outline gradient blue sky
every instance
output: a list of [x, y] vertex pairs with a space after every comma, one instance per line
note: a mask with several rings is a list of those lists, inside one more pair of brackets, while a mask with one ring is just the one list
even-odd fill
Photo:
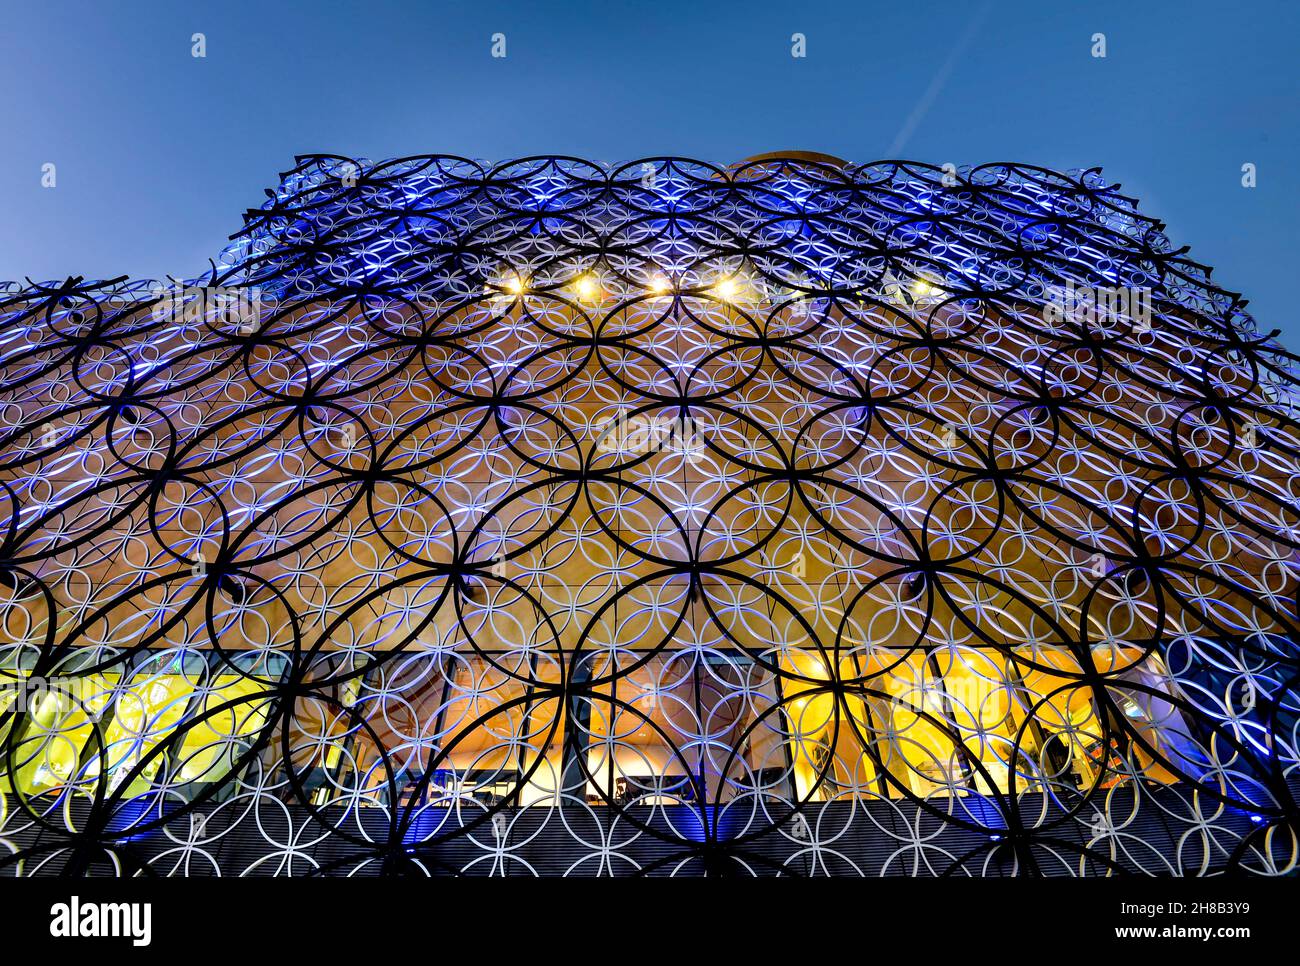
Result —
[[[0, 278], [195, 275], [298, 153], [330, 152], [375, 158], [439, 151], [495, 160], [552, 151], [613, 161], [668, 152], [727, 162], [770, 149], [822, 150], [857, 162], [898, 155], [937, 163], [1017, 160], [1058, 168], [1100, 165], [1198, 259], [1214, 266], [1217, 283], [1246, 294], [1262, 328], [1282, 328], [1287, 345], [1300, 349], [1300, 322], [1289, 294], [1300, 238], [1300, 3], [1098, 2], [879, 3], [862, 0], [787, 2], [368, 2], [10, 2], [0, 37], [0, 109], [6, 145], [0, 156]], [[508, 58], [490, 57], [490, 35], [507, 34]], [[1244, 162], [1258, 165], [1258, 188], [1240, 186]], [[1091, 35], [1106, 33], [1108, 57], [1090, 57]], [[790, 36], [807, 35], [808, 57], [790, 57]], [[57, 164], [57, 188], [41, 188], [41, 165]], [[209, 56], [192, 58], [190, 37], [205, 32]]]

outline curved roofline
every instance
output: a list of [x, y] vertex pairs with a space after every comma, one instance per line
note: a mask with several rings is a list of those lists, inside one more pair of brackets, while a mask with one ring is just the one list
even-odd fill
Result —
[[772, 160], [792, 159], [820, 163], [845, 168], [850, 167], [850, 162], [835, 156], [821, 152], [792, 150], [765, 152], [744, 158], [736, 162], [732, 167], [737, 167], [750, 163]]

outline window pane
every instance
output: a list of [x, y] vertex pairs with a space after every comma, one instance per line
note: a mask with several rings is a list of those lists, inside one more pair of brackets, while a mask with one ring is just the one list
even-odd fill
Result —
[[89, 675], [52, 679], [42, 690], [31, 689], [32, 703], [22, 735], [13, 741], [14, 753], [11, 760], [15, 791], [22, 795], [41, 794], [73, 787], [80, 777], [79, 765], [98, 718], [110, 704], [120, 676], [117, 672], [99, 672]]
[[[183, 716], [194, 688], [194, 683], [183, 674], [160, 673], [139, 676], [126, 688], [119, 692], [112, 706], [113, 715], [104, 733], [104, 750], [94, 751], [85, 768], [86, 778], [95, 778], [103, 767], [109, 774], [109, 787], [115, 790], [125, 781], [133, 768], [162, 742]], [[128, 785], [125, 794], [129, 797], [146, 792], [166, 760], [162, 753], [151, 759]]]
[[255, 696], [268, 694], [264, 682], [231, 674], [217, 676], [197, 701], [197, 706], [187, 720], [177, 759], [176, 779], [181, 782], [216, 782], [226, 775], [265, 725], [270, 705], [269, 698]]
[[[801, 651], [788, 651], [781, 656], [782, 671], [788, 676], [784, 679], [785, 713], [789, 722], [796, 794], [799, 801], [826, 801], [876, 793], [878, 787], [876, 761], [867, 752], [875, 732], [873, 719], [863, 696], [848, 694], [839, 702], [820, 682], [829, 678], [823, 659]], [[841, 667], [841, 675], [851, 680], [860, 676], [855, 661], [844, 660]]]
[[588, 721], [584, 737], [587, 802], [645, 805], [723, 804], [745, 795], [781, 793], [780, 785], [788, 776], [780, 717], [774, 714], [758, 719], [776, 704], [774, 677], [740, 654], [686, 651], [645, 661], [642, 655], [622, 652], [614, 662], [605, 656], [592, 662], [593, 697], [579, 700]]

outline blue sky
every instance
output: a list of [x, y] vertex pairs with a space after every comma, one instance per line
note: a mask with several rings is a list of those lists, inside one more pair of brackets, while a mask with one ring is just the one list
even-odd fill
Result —
[[[0, 278], [193, 275], [204, 268], [297, 153], [330, 152], [375, 158], [437, 151], [490, 159], [554, 152], [611, 160], [676, 153], [725, 163], [771, 149], [821, 150], [858, 162], [899, 155], [940, 164], [1014, 160], [1061, 168], [1100, 165], [1199, 260], [1214, 266], [1217, 283], [1245, 293], [1263, 329], [1282, 328], [1287, 346], [1300, 349], [1300, 321], [1286, 292], [1300, 244], [1300, 71], [1296, 67], [1300, 4], [1260, 0], [1238, 5], [1189, 2], [879, 3], [862, 0], [726, 3], [453, 0], [449, 2], [49, 2], [9, 4], [0, 41], [0, 109], [7, 149], [0, 153]], [[491, 34], [506, 34], [507, 58], [490, 57]], [[1258, 187], [1242, 188], [1241, 165], [1256, 164]], [[807, 37], [807, 58], [789, 56], [794, 32]], [[191, 34], [206, 34], [207, 57], [191, 57]], [[1095, 32], [1106, 34], [1107, 57], [1090, 56]], [[56, 164], [57, 187], [40, 185], [45, 163]]]

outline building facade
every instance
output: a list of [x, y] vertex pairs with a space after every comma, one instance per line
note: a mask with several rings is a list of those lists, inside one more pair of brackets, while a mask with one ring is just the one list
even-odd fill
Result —
[[0, 870], [6, 875], [1042, 875], [1290, 873], [1297, 867], [1299, 441], [1292, 357], [1097, 170], [1064, 174], [1011, 163], [968, 169], [777, 154], [726, 168], [672, 157], [608, 166], [549, 156], [490, 165], [439, 155], [372, 163], [331, 156], [300, 157], [203, 279], [9, 284], [0, 303], [0, 616]]

